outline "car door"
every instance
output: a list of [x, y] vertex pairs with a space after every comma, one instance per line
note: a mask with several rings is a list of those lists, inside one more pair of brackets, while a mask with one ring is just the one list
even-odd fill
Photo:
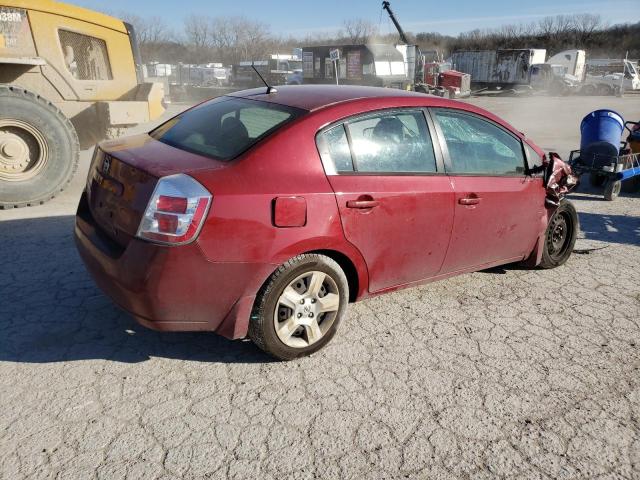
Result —
[[544, 211], [544, 190], [541, 178], [527, 175], [525, 156], [522, 141], [506, 129], [484, 117], [455, 109], [438, 108], [430, 110], [440, 141], [447, 172], [451, 179], [455, 195], [455, 208], [453, 229], [448, 252], [442, 267], [442, 274], [471, 269], [478, 269], [490, 264], [507, 263], [523, 259], [531, 252], [537, 240]]
[[359, 249], [366, 262], [369, 275], [369, 290], [373, 292], [425, 279], [435, 275], [440, 269], [447, 249], [453, 220], [453, 190], [443, 168], [439, 147], [434, 145], [425, 113], [422, 109], [382, 111], [354, 118], [324, 130], [318, 136], [318, 145], [328, 178], [335, 193], [346, 239]]

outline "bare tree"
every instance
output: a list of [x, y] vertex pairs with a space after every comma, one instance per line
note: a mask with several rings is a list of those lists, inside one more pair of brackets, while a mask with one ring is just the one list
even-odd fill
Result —
[[[115, 14], [135, 26], [144, 61], [199, 63], [221, 62], [228, 65], [244, 60], [260, 60], [270, 53], [290, 52], [293, 47], [326, 44], [366, 43], [373, 41], [390, 44], [397, 42], [397, 34], [378, 35], [376, 26], [364, 19], [357, 18], [344, 21], [341, 31], [310, 33], [302, 38], [286, 38], [272, 34], [268, 25], [243, 16], [231, 17], [212, 17], [192, 15], [184, 19], [184, 26], [178, 37], [160, 17], [143, 18], [125, 13]], [[417, 32], [416, 39], [423, 49], [432, 49], [445, 53], [457, 50], [474, 49], [522, 48], [546, 48], [549, 54], [570, 48], [586, 48], [591, 55], [603, 54], [624, 56], [627, 50], [632, 58], [640, 56], [640, 23], [609, 27], [599, 14], [547, 16], [534, 23], [507, 25], [494, 29], [477, 29], [455, 36], [446, 36], [433, 32]]]
[[369, 39], [377, 34], [377, 27], [368, 21], [360, 18], [356, 18], [343, 21], [343, 26], [346, 38], [351, 44], [357, 44], [366, 43]]
[[210, 44], [212, 56], [223, 63], [232, 64], [245, 60], [260, 60], [277, 41], [271, 36], [268, 25], [242, 17], [218, 17], [209, 20]]
[[142, 57], [144, 62], [159, 61], [164, 51], [164, 46], [173, 40], [173, 33], [161, 17], [154, 17], [144, 18], [137, 15], [126, 12], [120, 12], [117, 16], [133, 26], [136, 34]]
[[579, 14], [574, 17], [574, 28], [577, 46], [584, 46], [594, 37], [597, 32], [605, 28], [606, 26], [603, 21], [601, 15], [587, 14]]
[[190, 51], [189, 63], [205, 63], [213, 45], [213, 41], [211, 27], [211, 21], [209, 18], [193, 14], [184, 19], [184, 34], [187, 45]]

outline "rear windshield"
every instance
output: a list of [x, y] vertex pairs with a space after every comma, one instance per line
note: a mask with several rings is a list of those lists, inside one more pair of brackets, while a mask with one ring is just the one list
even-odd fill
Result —
[[258, 101], [228, 97], [221, 97], [186, 112], [173, 118], [150, 133], [153, 138], [176, 148], [222, 160], [231, 160], [249, 148], [259, 140], [269, 135], [283, 125], [301, 115], [302, 111], [294, 108]]

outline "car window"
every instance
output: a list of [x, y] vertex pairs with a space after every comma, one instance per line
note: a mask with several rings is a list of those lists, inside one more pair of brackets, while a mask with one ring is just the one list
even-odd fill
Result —
[[303, 112], [293, 108], [264, 102], [234, 98], [224, 97], [204, 104], [175, 117], [159, 127], [150, 134], [153, 138], [177, 148], [222, 160], [230, 160], [246, 150], [262, 138], [272, 133], [286, 123], [299, 116]]
[[527, 155], [527, 163], [529, 168], [531, 169], [542, 166], [542, 159], [538, 153], [531, 147], [525, 142], [524, 144]]
[[451, 162], [449, 169], [450, 173], [455, 173], [489, 175], [507, 175], [524, 174], [524, 162], [522, 144], [518, 139], [492, 123], [481, 119], [475, 116], [447, 110], [436, 110], [436, 116], [446, 141]]
[[319, 136], [318, 145], [322, 159], [325, 165], [329, 165], [338, 172], [353, 172], [353, 166], [351, 153], [345, 130], [344, 125], [339, 125], [324, 132]]
[[402, 113], [383, 113], [360, 120], [348, 121], [347, 126], [350, 136], [355, 169], [359, 172], [436, 172], [436, 162], [432, 142], [423, 113], [419, 111]]

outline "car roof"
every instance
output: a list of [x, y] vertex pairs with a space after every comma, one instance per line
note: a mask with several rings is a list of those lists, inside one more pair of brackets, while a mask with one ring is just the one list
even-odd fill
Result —
[[366, 102], [370, 100], [379, 105], [382, 98], [387, 107], [395, 103], [399, 104], [426, 107], [438, 107], [453, 108], [473, 113], [478, 114], [497, 123], [522, 139], [526, 138], [524, 134], [515, 128], [503, 119], [480, 107], [468, 103], [416, 92], [390, 88], [344, 85], [340, 86], [326, 85], [299, 85], [277, 86], [275, 93], [266, 94], [266, 87], [257, 88], [230, 93], [227, 96], [244, 98], [268, 102], [309, 111], [316, 111], [328, 107]]
[[289, 85], [287, 86], [277, 86], [275, 93], [266, 94], [266, 87], [244, 90], [228, 94], [229, 96], [247, 98], [264, 101], [311, 111], [317, 110], [335, 104], [370, 98], [405, 98], [410, 97], [426, 99], [425, 94], [397, 89], [376, 87], [343, 85]]

